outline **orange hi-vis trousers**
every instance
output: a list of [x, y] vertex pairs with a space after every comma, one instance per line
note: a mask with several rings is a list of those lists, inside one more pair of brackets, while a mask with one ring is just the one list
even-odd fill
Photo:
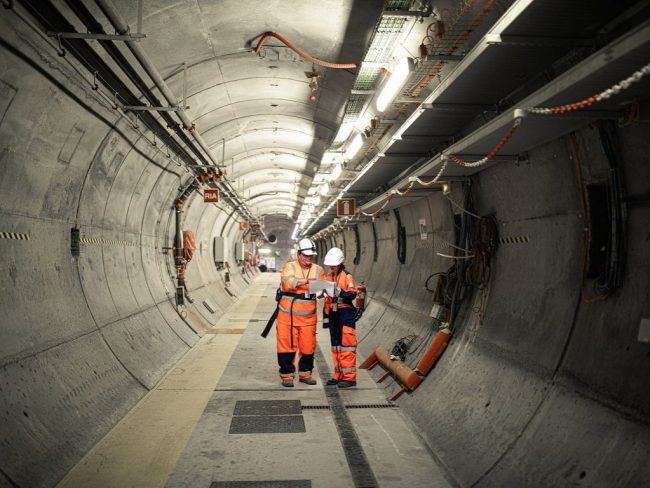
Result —
[[330, 312], [329, 317], [329, 326], [331, 345], [331, 349], [334, 371], [331, 379], [339, 381], [345, 381], [356, 382], [357, 375], [356, 364], [356, 355], [357, 343], [355, 322], [356, 310], [352, 308], [339, 309], [335, 312]]
[[337, 296], [326, 298], [324, 312], [324, 327], [326, 321], [330, 332], [331, 348], [334, 370], [332, 378], [337, 381], [343, 381], [356, 382], [357, 373], [356, 366], [356, 350], [357, 346], [356, 329], [356, 310], [352, 304], [356, 294], [356, 285], [351, 274], [344, 270], [335, 275], [333, 272], [327, 275], [328, 280], [335, 282], [337, 289]]
[[309, 294], [309, 285], [297, 285], [298, 279], [324, 279], [325, 275], [323, 270], [320, 266], [312, 264], [309, 269], [303, 269], [297, 261], [290, 261], [284, 266], [281, 276], [281, 289], [284, 294], [279, 301], [276, 334], [277, 353], [280, 377], [282, 381], [289, 381], [293, 380], [296, 368], [294, 364], [296, 353], [299, 352], [298, 369], [299, 379], [306, 380], [311, 378], [312, 374], [316, 344], [317, 304], [315, 297]]

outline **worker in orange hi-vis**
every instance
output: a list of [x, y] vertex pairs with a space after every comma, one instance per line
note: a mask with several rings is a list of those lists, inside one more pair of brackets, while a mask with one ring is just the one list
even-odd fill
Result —
[[336, 385], [340, 388], [347, 388], [356, 386], [357, 375], [356, 370], [356, 350], [357, 346], [356, 331], [356, 311], [353, 302], [357, 294], [354, 278], [350, 273], [346, 271], [343, 263], [344, 255], [340, 248], [334, 247], [329, 250], [324, 259], [324, 265], [331, 267], [326, 279], [335, 283], [334, 297], [327, 297], [325, 301], [323, 326], [330, 329], [331, 348], [334, 370], [333, 377], [327, 381], [327, 385]]
[[282, 385], [286, 387], [294, 387], [295, 364], [295, 352], [299, 351], [298, 371], [299, 381], [309, 385], [315, 385], [316, 381], [312, 376], [314, 357], [316, 345], [317, 307], [316, 295], [309, 293], [309, 280], [325, 280], [325, 274], [322, 267], [313, 263], [317, 253], [314, 242], [309, 239], [305, 238], [300, 240], [298, 246], [297, 259], [286, 263], [281, 274], [281, 295], [278, 306], [277, 325], [276, 335], [277, 339], [277, 352], [279, 369]]

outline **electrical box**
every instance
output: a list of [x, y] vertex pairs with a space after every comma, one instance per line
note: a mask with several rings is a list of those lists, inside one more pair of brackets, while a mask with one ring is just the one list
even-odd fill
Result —
[[215, 236], [214, 239], [214, 259], [215, 263], [225, 263], [227, 260], [227, 255], [226, 238], [222, 236]]
[[234, 259], [239, 262], [244, 261], [245, 257], [245, 254], [244, 256], [245, 251], [244, 244], [241, 242], [236, 242], [235, 245], [235, 255]]

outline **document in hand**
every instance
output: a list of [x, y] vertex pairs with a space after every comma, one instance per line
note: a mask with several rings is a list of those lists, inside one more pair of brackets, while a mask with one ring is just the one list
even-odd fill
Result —
[[335, 286], [334, 282], [330, 281], [322, 280], [310, 280], [309, 283], [309, 291], [311, 294], [315, 294], [319, 295], [325, 292], [331, 297], [334, 296], [334, 292]]

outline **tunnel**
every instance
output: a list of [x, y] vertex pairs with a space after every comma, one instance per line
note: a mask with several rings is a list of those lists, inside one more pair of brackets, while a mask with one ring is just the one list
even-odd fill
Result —
[[[650, 5], [644, 0], [398, 0], [246, 1], [2, 0], [0, 23], [0, 487], [107, 486], [261, 486], [650, 487]], [[344, 251], [346, 269], [366, 294], [356, 319], [358, 385], [345, 392], [325, 386], [330, 345], [327, 331], [318, 325], [315, 387], [281, 388], [273, 336], [259, 337], [275, 306], [274, 293], [302, 238], [314, 242], [319, 266], [332, 247]], [[236, 401], [301, 400], [307, 428], [318, 424], [334, 438], [247, 437], [208, 429], [237, 419]], [[107, 458], [101, 448], [119, 426], [132, 436], [111, 449], [138, 473], [161, 472], [132, 479], [110, 471], [101, 480], [79, 476], [80, 465], [99, 471]], [[275, 442], [290, 453], [269, 473], [260, 452]], [[187, 359], [210, 356], [220, 363], [204, 372]], [[165, 434], [137, 445], [146, 426]], [[181, 431], [161, 428], [170, 419], [184, 423]], [[400, 418], [399, 436], [391, 434], [392, 418]], [[197, 386], [181, 391], [180, 377]], [[337, 452], [333, 462], [321, 448]]]

